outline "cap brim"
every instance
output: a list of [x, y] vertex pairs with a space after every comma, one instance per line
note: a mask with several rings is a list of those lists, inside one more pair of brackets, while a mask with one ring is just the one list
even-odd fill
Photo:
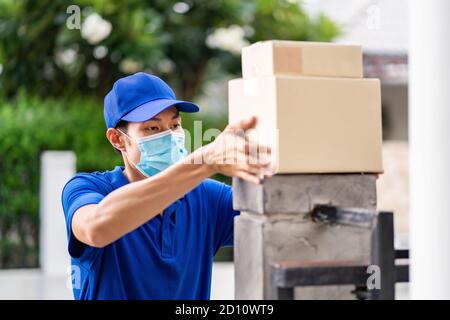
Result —
[[168, 99], [158, 99], [143, 104], [136, 108], [131, 111], [122, 117], [121, 120], [132, 122], [141, 122], [149, 120], [154, 117], [161, 112], [170, 107], [175, 106], [179, 111], [183, 112], [187, 112], [191, 113], [199, 111], [199, 107], [195, 104], [190, 102]]

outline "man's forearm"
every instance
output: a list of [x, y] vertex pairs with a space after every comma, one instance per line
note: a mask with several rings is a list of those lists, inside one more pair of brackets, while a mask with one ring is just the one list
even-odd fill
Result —
[[253, 147], [257, 150], [266, 150], [270, 154], [270, 148], [259, 144], [251, 146], [249, 141], [237, 133], [254, 128], [256, 124], [256, 117], [233, 124], [229, 124], [225, 129], [213, 142], [198, 149], [189, 155], [180, 163], [175, 164], [156, 175], [137, 182], [131, 183], [108, 194], [99, 204], [87, 205], [78, 209], [72, 220], [72, 230], [77, 239], [85, 243], [98, 247], [103, 247], [137, 228], [158, 214], [176, 200], [193, 189], [205, 179], [217, 172], [232, 177], [237, 177], [255, 183], [260, 183], [261, 176], [265, 175], [269, 164], [261, 161], [254, 163], [248, 161], [249, 152]]
[[[156, 175], [127, 185], [112, 192], [101, 201], [95, 208], [95, 212], [92, 217], [92, 223], [95, 232], [100, 235], [102, 246], [112, 242], [143, 224], [158, 214], [172, 203], [194, 188], [200, 183], [214, 173], [213, 169], [204, 163], [200, 164], [193, 164], [177, 163], [167, 169]], [[186, 157], [188, 161], [202, 153], [201, 147]]]

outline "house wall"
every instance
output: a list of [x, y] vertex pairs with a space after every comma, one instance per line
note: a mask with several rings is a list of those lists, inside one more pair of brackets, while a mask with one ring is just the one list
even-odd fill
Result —
[[383, 119], [383, 140], [393, 140], [408, 141], [408, 89], [406, 84], [383, 84], [381, 89], [382, 95]]

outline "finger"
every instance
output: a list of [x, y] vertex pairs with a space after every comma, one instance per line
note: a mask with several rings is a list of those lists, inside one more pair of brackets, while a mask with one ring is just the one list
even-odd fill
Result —
[[242, 170], [258, 176], [262, 175], [264, 171], [264, 167], [258, 164], [256, 165], [244, 164], [240, 164], [242, 165], [238, 165], [237, 168], [238, 170]]
[[255, 156], [251, 154], [246, 154], [242, 151], [238, 151], [235, 155], [235, 164], [245, 165], [249, 165], [254, 166], [258, 168], [266, 168], [272, 165], [272, 160], [270, 156], [265, 156], [261, 154]]
[[238, 152], [237, 155], [238, 159], [242, 159], [245, 160], [240, 162], [245, 162], [251, 164], [257, 164], [262, 166], [265, 167], [271, 166], [272, 164], [275, 160], [273, 155], [269, 153], [261, 152], [257, 153], [250, 150], [247, 154], [242, 151]]
[[268, 178], [272, 177], [275, 173], [275, 169], [271, 166], [269, 167], [258, 165], [241, 165], [236, 168], [239, 171], [244, 171], [259, 178], [259, 180], [262, 180], [267, 177]]
[[276, 172], [276, 168], [275, 164], [272, 162], [268, 165], [259, 163], [257, 164], [242, 164], [238, 166], [237, 165], [237, 169], [242, 170], [244, 170], [261, 177], [272, 177]]
[[274, 175], [274, 171], [268, 168], [257, 168], [247, 167], [244, 171], [257, 177], [260, 181], [260, 182], [266, 178], [270, 178], [271, 177]]
[[256, 126], [257, 118], [254, 116], [252, 116], [248, 118], [235, 123], [231, 124], [227, 126], [227, 129], [232, 130], [236, 130], [240, 131], [240, 130], [244, 131], [255, 127]]
[[272, 151], [270, 146], [261, 144], [248, 143], [250, 144], [245, 144], [243, 147], [245, 153], [259, 158], [264, 158], [271, 155]]
[[236, 174], [236, 176], [245, 180], [256, 184], [260, 184], [260, 179], [256, 176], [249, 173], [245, 171], [238, 171]]
[[264, 177], [268, 177], [268, 178], [272, 177], [275, 173], [275, 172], [276, 171], [271, 168], [266, 168], [268, 169], [263, 169], [263, 173], [262, 173]]

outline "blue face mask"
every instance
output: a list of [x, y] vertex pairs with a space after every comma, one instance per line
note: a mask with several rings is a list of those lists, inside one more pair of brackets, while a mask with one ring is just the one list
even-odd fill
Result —
[[188, 153], [184, 146], [185, 142], [185, 136], [184, 131], [178, 132], [174, 132], [170, 130], [166, 130], [166, 131], [147, 137], [136, 139], [141, 155], [139, 163], [135, 164], [135, 167], [144, 175], [148, 177], [156, 174], [164, 170], [173, 164], [179, 161], [187, 155]]

